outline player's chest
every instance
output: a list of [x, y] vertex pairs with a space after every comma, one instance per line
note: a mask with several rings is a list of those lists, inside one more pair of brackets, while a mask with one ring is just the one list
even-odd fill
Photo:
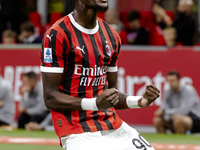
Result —
[[99, 66], [103, 66], [107, 65], [111, 62], [112, 56], [114, 53], [115, 52], [113, 48], [112, 44], [109, 40], [100, 38], [100, 36], [94, 35], [86, 35], [86, 34], [81, 37], [82, 38], [72, 37], [71, 42], [71, 52], [70, 50], [71, 56], [73, 56], [75, 59], [74, 63], [77, 64], [82, 64], [88, 66], [95, 66], [95, 65]]

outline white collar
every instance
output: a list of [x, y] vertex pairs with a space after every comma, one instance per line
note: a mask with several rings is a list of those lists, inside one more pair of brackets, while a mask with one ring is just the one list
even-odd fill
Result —
[[87, 34], [95, 34], [99, 29], [99, 24], [97, 20], [96, 19], [97, 24], [96, 22], [96, 27], [92, 29], [88, 29], [83, 27], [77, 23], [74, 19], [72, 15], [72, 13], [71, 13], [67, 16], [69, 16], [71, 22], [76, 28], [82, 32], [86, 33]]

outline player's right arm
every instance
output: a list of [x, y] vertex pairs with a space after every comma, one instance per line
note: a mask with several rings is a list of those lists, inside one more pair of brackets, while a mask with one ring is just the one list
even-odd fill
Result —
[[[71, 47], [66, 37], [57, 31], [53, 29], [52, 30], [48, 30], [45, 35], [42, 47], [41, 58], [41, 66], [42, 78], [44, 93], [44, 100], [47, 107], [48, 108], [52, 110], [59, 111], [63, 111], [84, 110], [88, 110], [87, 107], [87, 100], [91, 102], [91, 99], [85, 99], [83, 104], [83, 98], [77, 98], [60, 92], [60, 84], [62, 81], [62, 77], [64, 69], [65, 63], [67, 60], [67, 55], [70, 51]], [[95, 103], [95, 107], [97, 107], [97, 109], [107, 109], [113, 106], [111, 102], [116, 103], [118, 102], [113, 102], [114, 98], [114, 101], [118, 101], [118, 91], [113, 88], [114, 89], [109, 89], [104, 91], [101, 95], [96, 98]], [[63, 50], [66, 50], [65, 55], [64, 54]], [[65, 42], [65, 44], [62, 43]], [[85, 107], [82, 106], [84, 105]]]

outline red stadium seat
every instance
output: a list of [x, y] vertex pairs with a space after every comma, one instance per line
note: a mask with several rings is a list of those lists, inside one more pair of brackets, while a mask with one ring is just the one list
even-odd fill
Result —
[[50, 14], [50, 22], [45, 25], [44, 29], [45, 31], [49, 29], [56, 21], [62, 17], [62, 13], [60, 13], [54, 12]]
[[54, 12], [50, 14], [50, 25], [53, 25], [56, 21], [62, 17], [62, 13], [61, 13]]
[[37, 12], [30, 12], [29, 15], [29, 21], [33, 23], [34, 24], [36, 33], [40, 34], [38, 35], [43, 35], [43, 27], [42, 27], [40, 14]]

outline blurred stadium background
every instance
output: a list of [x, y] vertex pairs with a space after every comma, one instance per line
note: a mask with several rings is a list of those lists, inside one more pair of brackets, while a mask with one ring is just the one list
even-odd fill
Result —
[[[152, 122], [154, 112], [161, 104], [163, 97], [163, 90], [168, 86], [165, 77], [166, 73], [170, 70], [176, 70], [180, 72], [182, 77], [180, 82], [183, 84], [192, 84], [200, 95], [200, 77], [199, 79], [200, 71], [200, 41], [199, 37], [200, 25], [200, 0], [194, 0], [194, 4], [192, 10], [192, 15], [195, 19], [197, 24], [195, 34], [193, 40], [194, 45], [186, 46], [179, 46], [170, 48], [166, 47], [162, 31], [155, 21], [154, 14], [153, 15], [152, 10], [155, 0], [109, 0], [110, 9], [114, 9], [119, 16], [119, 18], [125, 28], [128, 26], [127, 17], [128, 12], [135, 9], [139, 11], [141, 15], [140, 21], [142, 26], [149, 31], [149, 38], [148, 45], [122, 45], [122, 51], [119, 63], [118, 89], [131, 95], [141, 95], [143, 92], [146, 84], [155, 84], [161, 91], [161, 96], [154, 104], [147, 108], [143, 109], [128, 110], [118, 111], [119, 115], [128, 123], [136, 128], [148, 140], [152, 143], [157, 144], [161, 143], [176, 144], [200, 145], [200, 138], [199, 134], [193, 135], [157, 135]], [[45, 31], [58, 19], [65, 15], [65, 8], [62, 0], [0, 0], [0, 34], [1, 36], [6, 29], [12, 29], [18, 36], [20, 33], [20, 26], [23, 22], [28, 21], [32, 22], [34, 25], [36, 33], [42, 37]], [[13, 92], [13, 99], [16, 105], [16, 110], [15, 121], [19, 115], [18, 109], [18, 105], [21, 99], [20, 90], [22, 84], [21, 80], [22, 74], [28, 71], [33, 71], [40, 75], [39, 62], [39, 53], [41, 49], [41, 44], [22, 44], [16, 36], [15, 44], [0, 44], [0, 76], [7, 81], [12, 88]], [[48, 150], [62, 149], [57, 146], [47, 146], [48, 144], [41, 145], [37, 143], [32, 143], [32, 145], [27, 145], [28, 143], [24, 143], [24, 145], [8, 144], [10, 140], [5, 140], [5, 137], [18, 137], [41, 138], [57, 138], [54, 132], [47, 132], [43, 131], [39, 132], [32, 132], [21, 130], [16, 130], [12, 128], [0, 129], [0, 149], [5, 150], [18, 149], [16, 150], [35, 149], [50, 149]], [[176, 9], [178, 0], [161, 0], [156, 2], [166, 10], [171, 19], [176, 18]], [[182, 148], [174, 145], [162, 147], [164, 145], [157, 145], [157, 149], [181, 149]], [[105, 13], [99, 13], [98, 16], [105, 20]], [[184, 149], [200, 149], [198, 146], [190, 148], [182, 147]], [[20, 143], [21, 139], [17, 142], [11, 139], [10, 143]], [[14, 121], [13, 126], [17, 126]], [[2, 35], [0, 39], [2, 43]]]

